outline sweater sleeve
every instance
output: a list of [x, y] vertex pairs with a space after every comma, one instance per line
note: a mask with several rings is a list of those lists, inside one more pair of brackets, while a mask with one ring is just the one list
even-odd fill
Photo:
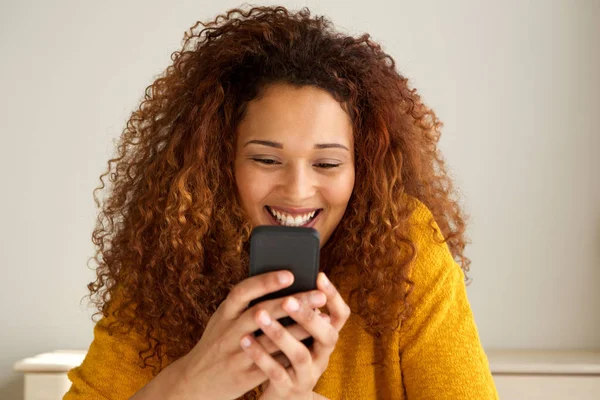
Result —
[[401, 330], [399, 347], [403, 381], [408, 400], [431, 399], [445, 400], [499, 399], [490, 370], [487, 358], [481, 343], [467, 296], [463, 273], [460, 267], [454, 260], [446, 243], [438, 243], [442, 237], [438, 226], [433, 219], [431, 212], [420, 203], [413, 215], [414, 227], [411, 237], [417, 248], [417, 254], [410, 274], [415, 287], [408, 299], [413, 306], [413, 314], [405, 323], [405, 329]]
[[142, 368], [142, 363], [138, 355], [139, 351], [144, 349], [146, 345], [140, 336], [133, 329], [130, 334], [124, 335], [114, 331], [113, 335], [109, 335], [108, 328], [113, 319], [109, 317], [104, 317], [94, 326], [94, 337], [87, 354], [81, 365], [68, 371], [68, 377], [72, 383], [70, 390], [64, 395], [63, 400], [115, 400], [128, 399], [138, 391], [153, 378], [151, 367]]

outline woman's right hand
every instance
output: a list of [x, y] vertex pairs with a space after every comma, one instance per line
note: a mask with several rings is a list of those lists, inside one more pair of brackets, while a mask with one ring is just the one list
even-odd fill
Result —
[[[291, 285], [294, 277], [291, 272], [282, 270], [248, 278], [236, 285], [210, 319], [200, 341], [189, 353], [177, 361], [180, 378], [177, 392], [184, 398], [190, 398], [235, 399], [269, 379], [262, 370], [256, 366], [240, 347], [241, 337], [259, 329], [254, 317], [260, 310], [266, 310], [273, 318], [278, 319], [289, 315], [282, 309], [282, 303], [290, 296], [261, 302], [248, 309], [249, 303], [253, 300]], [[318, 290], [301, 293], [292, 296], [311, 307], [323, 318], [327, 319], [330, 317], [317, 311], [326, 304], [326, 295]], [[279, 349], [265, 334], [255, 339], [271, 354], [279, 353]], [[296, 339], [301, 340], [311, 335], [299, 325], [295, 324], [286, 328]], [[283, 365], [288, 361], [282, 354], [278, 358]]]

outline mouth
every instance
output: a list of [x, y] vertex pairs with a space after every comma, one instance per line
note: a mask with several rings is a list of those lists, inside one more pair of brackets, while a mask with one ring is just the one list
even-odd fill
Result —
[[323, 209], [315, 209], [298, 213], [290, 213], [276, 207], [265, 206], [265, 209], [273, 225], [276, 225], [292, 227], [311, 227], [315, 224]]

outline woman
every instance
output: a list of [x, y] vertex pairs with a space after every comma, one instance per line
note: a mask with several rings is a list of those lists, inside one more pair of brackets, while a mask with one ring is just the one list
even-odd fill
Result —
[[[244, 11], [235, 9], [197, 30], [197, 24], [186, 34], [182, 51], [174, 54], [174, 64], [147, 89], [145, 99], [130, 119], [119, 146], [119, 157], [109, 161], [108, 174], [113, 185], [93, 236], [97, 249], [97, 280], [88, 286], [102, 315], [94, 330], [96, 336], [82, 365], [68, 372], [73, 385], [64, 399], [232, 399], [237, 398], [288, 399], [489, 399], [498, 398], [466, 295], [464, 282], [469, 260], [463, 256], [465, 223], [436, 145], [441, 124], [394, 68], [394, 61], [365, 35], [354, 39], [334, 32], [326, 19], [311, 17], [307, 9], [291, 14], [283, 7], [260, 7]], [[314, 226], [321, 236], [321, 268], [316, 291], [265, 302], [247, 309], [249, 301], [291, 284], [292, 275], [284, 271], [248, 278], [247, 245], [251, 228], [267, 224]], [[285, 329], [276, 320], [289, 314], [298, 323]], [[315, 343], [310, 351], [299, 341], [313, 335]], [[266, 334], [255, 338], [251, 333], [260, 328]]]

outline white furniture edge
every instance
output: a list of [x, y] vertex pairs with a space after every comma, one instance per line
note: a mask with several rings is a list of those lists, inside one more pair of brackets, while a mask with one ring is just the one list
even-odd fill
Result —
[[[591, 350], [587, 351], [581, 350], [570, 351], [566, 350], [538, 350], [490, 349], [485, 351], [487, 356], [492, 374], [536, 374], [577, 375], [600, 375], [600, 350]], [[16, 362], [13, 367], [14, 371], [27, 373], [34, 372], [65, 372], [83, 363], [87, 350], [57, 350], [52, 352], [44, 353]]]
[[13, 366], [13, 370], [17, 372], [34, 373], [66, 372], [72, 368], [79, 366], [83, 361], [87, 352], [86, 350], [57, 350], [52, 352], [44, 353], [18, 361]]
[[538, 374], [561, 375], [600, 375], [600, 350], [513, 350], [491, 349], [486, 351], [490, 367], [492, 374]]

